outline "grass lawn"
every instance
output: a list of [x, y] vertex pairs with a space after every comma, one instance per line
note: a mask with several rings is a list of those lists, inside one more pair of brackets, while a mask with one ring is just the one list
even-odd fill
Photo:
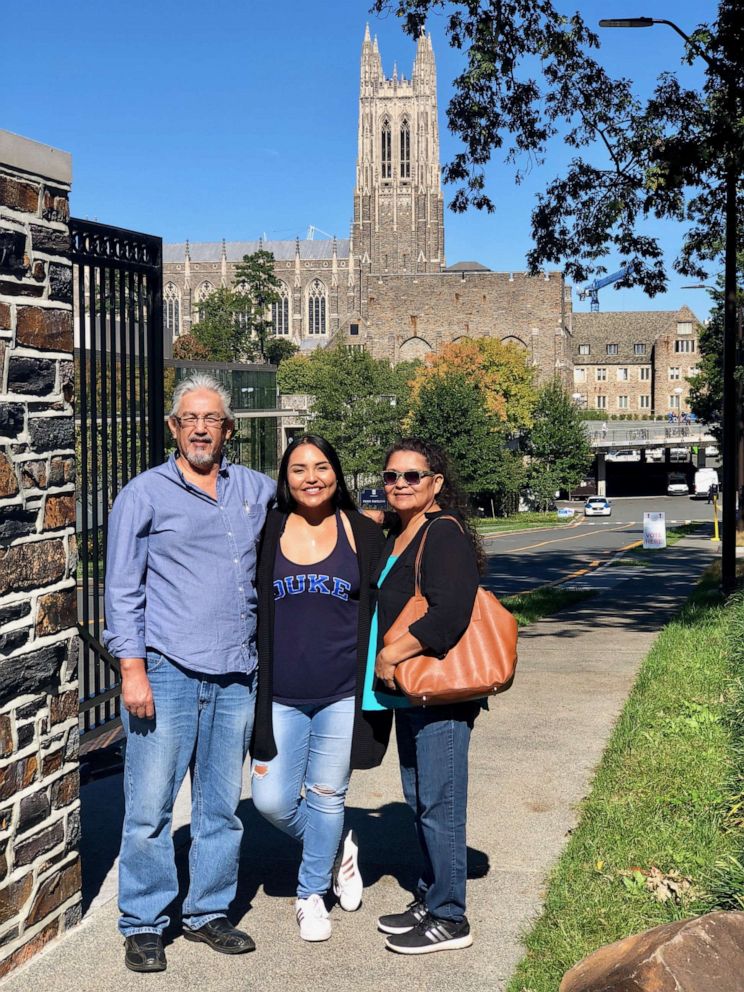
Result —
[[605, 944], [659, 924], [702, 913], [716, 907], [741, 908], [744, 903], [744, 835], [742, 759], [744, 752], [744, 683], [736, 671], [744, 658], [744, 597], [723, 605], [718, 589], [718, 576], [710, 569], [679, 616], [662, 631], [644, 663], [598, 769], [590, 794], [581, 806], [580, 821], [549, 880], [543, 913], [526, 938], [527, 951], [508, 987], [509, 992], [556, 992], [563, 974], [588, 953]]
[[502, 604], [516, 616], [519, 627], [525, 626], [547, 616], [551, 615], [568, 606], [589, 598], [596, 594], [594, 590], [587, 590], [565, 589], [559, 586], [538, 589], [524, 593], [505, 597], [501, 600]]
[[524, 512], [507, 517], [499, 518], [483, 518], [475, 521], [478, 532], [485, 536], [491, 534], [503, 532], [527, 530], [543, 527], [564, 526], [577, 518], [559, 518], [556, 512]]

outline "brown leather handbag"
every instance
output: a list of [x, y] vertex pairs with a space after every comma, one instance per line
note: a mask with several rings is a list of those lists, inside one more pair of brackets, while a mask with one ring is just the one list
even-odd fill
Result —
[[[504, 691], [512, 685], [517, 661], [517, 621], [489, 590], [478, 587], [470, 623], [456, 644], [441, 658], [428, 652], [400, 663], [395, 670], [395, 681], [413, 705], [425, 706], [473, 700]], [[420, 581], [422, 557], [428, 530], [438, 520], [452, 520], [462, 529], [460, 522], [453, 516], [443, 516], [430, 523], [421, 540], [415, 563], [415, 592], [384, 636], [383, 643], [388, 645], [407, 632], [410, 626], [428, 611], [429, 605], [421, 590]]]

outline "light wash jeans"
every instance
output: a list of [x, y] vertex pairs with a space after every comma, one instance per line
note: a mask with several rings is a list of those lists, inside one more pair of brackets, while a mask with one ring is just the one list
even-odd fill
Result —
[[414, 813], [417, 836], [424, 860], [424, 866], [417, 888], [417, 895], [424, 902], [429, 913], [438, 918], [461, 922], [465, 916], [466, 906], [467, 855], [466, 836], [468, 781], [468, 750], [473, 723], [480, 710], [480, 703], [467, 703], [395, 710], [396, 735], [404, 797]]
[[139, 719], [122, 710], [122, 720], [127, 736], [124, 777], [125, 813], [119, 868], [119, 929], [124, 936], [145, 932], [162, 933], [170, 921], [165, 909], [179, 893], [171, 826], [174, 801], [191, 763], [192, 770], [192, 806], [189, 890], [182, 909], [183, 922], [194, 929], [226, 913], [236, 891], [242, 824], [236, 813], [241, 793], [242, 770], [252, 730], [255, 704], [255, 675], [208, 676], [187, 671], [155, 652], [147, 652], [147, 669], [155, 704], [155, 719]]
[[278, 755], [269, 762], [253, 761], [252, 796], [255, 807], [275, 826], [303, 844], [302, 859], [298, 876], [297, 897], [304, 899], [315, 893], [323, 896], [330, 887], [333, 865], [343, 832], [345, 799], [350, 777], [350, 758], [355, 702], [353, 696], [326, 705], [288, 706], [273, 702], [273, 729]]

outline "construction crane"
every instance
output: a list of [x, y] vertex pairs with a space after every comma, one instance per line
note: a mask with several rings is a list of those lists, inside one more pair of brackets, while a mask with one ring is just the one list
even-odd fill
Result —
[[632, 267], [626, 266], [620, 270], [610, 275], [595, 280], [583, 289], [579, 291], [577, 295], [579, 300], [584, 300], [589, 296], [591, 308], [591, 312], [599, 312], [599, 299], [598, 290], [606, 286], [612, 284], [620, 280], [630, 273]]
[[306, 240], [313, 240], [316, 233], [324, 235], [329, 239], [334, 236], [325, 231], [315, 226], [311, 225], [307, 228]]

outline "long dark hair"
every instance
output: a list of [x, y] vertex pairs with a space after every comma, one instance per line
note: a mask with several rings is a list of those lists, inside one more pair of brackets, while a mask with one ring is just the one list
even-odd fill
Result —
[[320, 450], [333, 469], [336, 479], [337, 487], [332, 499], [332, 505], [337, 508], [349, 511], [357, 511], [357, 508], [349, 492], [337, 452], [327, 440], [319, 435], [306, 434], [297, 437], [289, 444], [282, 457], [278, 472], [276, 504], [279, 510], [286, 513], [292, 512], [296, 507], [296, 502], [291, 494], [288, 482], [288, 464], [292, 453], [298, 446], [307, 444], [314, 446]]
[[472, 545], [477, 559], [479, 571], [484, 571], [486, 558], [481, 539], [471, 522], [469, 503], [466, 495], [460, 486], [450, 462], [444, 450], [436, 443], [417, 437], [407, 437], [393, 444], [386, 452], [384, 462], [385, 467], [395, 452], [408, 451], [421, 455], [426, 461], [430, 470], [443, 476], [444, 482], [435, 500], [443, 510], [451, 511], [459, 518]]

